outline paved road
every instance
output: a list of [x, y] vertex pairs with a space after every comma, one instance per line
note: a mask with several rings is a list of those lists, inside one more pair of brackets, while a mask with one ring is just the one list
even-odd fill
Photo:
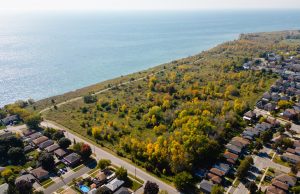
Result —
[[66, 137], [68, 137], [71, 141], [76, 140], [76, 142], [83, 142], [90, 145], [97, 159], [98, 160], [103, 158], [111, 160], [112, 163], [118, 166], [122, 166], [127, 169], [129, 173], [135, 175], [135, 173], [137, 177], [141, 179], [145, 182], [149, 180], [149, 181], [156, 182], [159, 186], [160, 189], [168, 191], [169, 194], [172, 194], [179, 193], [176, 189], [160, 180], [152, 176], [146, 172], [125, 161], [106, 151], [94, 145], [82, 138], [70, 132], [70, 130], [51, 121], [44, 121], [40, 124], [45, 127], [49, 127], [66, 131]]

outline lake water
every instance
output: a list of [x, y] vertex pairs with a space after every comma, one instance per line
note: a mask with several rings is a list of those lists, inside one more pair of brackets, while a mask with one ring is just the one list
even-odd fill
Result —
[[220, 11], [168, 12], [134, 12], [76, 13], [72, 12], [64, 13], [30, 13], [8, 14], [0, 13], [0, 107], [6, 104], [11, 103], [19, 99], [25, 99], [32, 98], [36, 100], [51, 96], [60, 94], [112, 78], [149, 68], [165, 62], [195, 54], [228, 40], [236, 39], [240, 33], [294, 29], [300, 29], [300, 11], [246, 11], [224, 12]]

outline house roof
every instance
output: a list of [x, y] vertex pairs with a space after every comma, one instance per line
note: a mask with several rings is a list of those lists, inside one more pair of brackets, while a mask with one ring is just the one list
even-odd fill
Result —
[[225, 175], [225, 172], [219, 169], [215, 168], [211, 168], [210, 171], [212, 173], [216, 175], [221, 177]]
[[225, 147], [231, 152], [234, 151], [232, 152], [240, 153], [242, 149], [240, 147], [233, 145], [229, 143], [229, 145], [228, 143]]
[[40, 144], [39, 143], [39, 148], [42, 149], [43, 149], [54, 144], [54, 141], [52, 140], [48, 140], [44, 142]]
[[272, 185], [285, 191], [287, 191], [289, 187], [287, 184], [276, 180], [273, 180], [272, 183]]
[[66, 155], [68, 153], [66, 151], [60, 148], [56, 150], [55, 149], [54, 154], [57, 155], [58, 157], [62, 157]]
[[227, 151], [225, 151], [224, 156], [225, 158], [234, 160], [235, 162], [238, 158], [238, 155], [235, 154]]
[[104, 172], [101, 172], [101, 171], [96, 175], [95, 179], [96, 177], [99, 181], [103, 181], [106, 180], [106, 176], [107, 177]]
[[48, 140], [48, 137], [44, 136], [42, 136], [38, 138], [34, 140], [33, 139], [33, 143], [36, 145], [38, 145]]
[[242, 149], [245, 145], [241, 142], [237, 140], [231, 140], [229, 143]]
[[295, 154], [295, 149], [289, 148], [287, 148], [286, 152], [290, 153]]
[[210, 173], [207, 174], [208, 178], [209, 179], [214, 183], [220, 184], [222, 181], [222, 179], [218, 176], [214, 174]]
[[229, 169], [230, 171], [230, 166], [228, 164], [222, 163], [220, 163], [213, 166], [218, 169], [224, 171], [222, 172], [228, 173]]
[[237, 136], [231, 139], [233, 140], [241, 142], [244, 146], [245, 146], [250, 144], [251, 143], [247, 140], [241, 137]]
[[36, 132], [36, 131], [28, 129], [22, 132], [24, 136], [28, 136]]
[[286, 194], [286, 192], [274, 186], [270, 186], [268, 187], [267, 188], [267, 193], [265, 194]]
[[114, 192], [116, 190], [124, 184], [124, 181], [122, 180], [120, 180], [116, 178], [112, 180], [112, 181], [105, 185], [106, 187], [110, 189], [110, 190]]
[[25, 146], [23, 150], [25, 151], [23, 152], [28, 152], [32, 150], [34, 148], [30, 145], [26, 145], [28, 146]]
[[255, 118], [256, 116], [256, 114], [252, 111], [251, 110], [247, 112], [243, 115], [246, 117], [251, 118]]
[[81, 159], [81, 156], [76, 153], [72, 153], [64, 157], [64, 160], [71, 164], [77, 162]]
[[46, 176], [48, 176], [49, 172], [45, 170], [41, 167], [31, 170], [32, 176], [33, 174], [36, 178], [40, 179]]
[[274, 178], [274, 179], [278, 181], [280, 181], [287, 184], [291, 186], [294, 186], [296, 183], [297, 179], [294, 177], [290, 176], [286, 174], [282, 174], [277, 176]]
[[294, 154], [288, 153], [283, 153], [282, 157], [288, 158], [297, 162], [300, 162], [300, 156]]
[[127, 189], [128, 188], [122, 187], [117, 191], [116, 190], [115, 194], [132, 194], [132, 192]]
[[30, 182], [35, 181], [35, 177], [31, 174], [26, 174], [24, 175], [23, 175], [19, 177], [16, 178], [15, 183], [17, 183], [22, 180], [24, 180], [28, 182]]
[[43, 135], [39, 132], [35, 132], [37, 133], [34, 133], [28, 136], [29, 137], [31, 141], [36, 139], [42, 136]]
[[210, 193], [212, 189], [212, 187], [215, 185], [211, 182], [206, 180], [202, 180], [200, 183], [200, 189], [204, 190], [205, 191]]
[[47, 147], [44, 149], [48, 152], [52, 152], [58, 149], [59, 148], [60, 148], [58, 144], [54, 144], [52, 145]]
[[16, 115], [10, 115], [12, 116], [8, 116], [2, 119], [1, 122], [7, 125], [8, 124], [11, 122], [19, 120], [19, 117]]

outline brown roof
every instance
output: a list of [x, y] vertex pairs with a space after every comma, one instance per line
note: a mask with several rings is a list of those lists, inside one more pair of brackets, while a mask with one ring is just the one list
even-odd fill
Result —
[[249, 140], [243, 138], [238, 136], [237, 136], [233, 138], [232, 139], [232, 140], [241, 142], [244, 146], [249, 145], [250, 144]]
[[95, 179], [96, 177], [99, 181], [103, 181], [106, 180], [106, 176], [105, 173], [100, 171], [96, 176]]
[[68, 153], [66, 151], [60, 148], [56, 150], [55, 149], [54, 154], [57, 155], [58, 157], [62, 157], [66, 155]]
[[295, 149], [290, 148], [289, 147], [286, 151], [290, 153], [295, 154]]
[[38, 138], [34, 140], [33, 139], [33, 143], [36, 145], [38, 145], [48, 140], [48, 138], [49, 137], [43, 136]]
[[227, 151], [225, 151], [224, 156], [225, 158], [234, 160], [235, 162], [238, 158], [238, 155], [232, 153]]
[[267, 190], [266, 194], [286, 194], [286, 192], [274, 186], [269, 186], [267, 189]]
[[222, 182], [222, 179], [218, 176], [214, 174], [210, 173], [207, 174], [208, 179], [209, 179], [213, 182], [219, 184]]
[[281, 182], [285, 183], [291, 186], [294, 186], [296, 183], [297, 179], [294, 177], [290, 176], [286, 174], [283, 174], [276, 176], [274, 179]]
[[41, 167], [38, 168], [34, 169], [30, 172], [35, 176], [35, 177], [39, 179], [44, 177], [47, 176], [48, 176], [49, 172], [45, 170]]
[[211, 167], [210, 172], [216, 175], [221, 177], [225, 175], [225, 172], [222, 171], [216, 168], [212, 168]]
[[52, 152], [58, 149], [59, 147], [59, 145], [58, 144], [54, 144], [50, 146], [45, 148], [46, 151], [48, 152]]
[[227, 162], [231, 164], [235, 164], [236, 162], [236, 160], [235, 160], [228, 158], [230, 159], [226, 159]]
[[287, 191], [289, 187], [287, 184], [276, 180], [273, 180], [272, 183], [272, 185], [285, 191]]

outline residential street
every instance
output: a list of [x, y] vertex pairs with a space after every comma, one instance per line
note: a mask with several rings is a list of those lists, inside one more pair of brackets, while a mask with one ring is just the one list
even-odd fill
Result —
[[45, 127], [49, 127], [57, 129], [66, 130], [65, 134], [72, 142], [74, 139], [78, 142], [83, 142], [90, 145], [93, 151], [93, 152], [96, 156], [97, 160], [104, 158], [107, 159], [111, 160], [112, 164], [119, 165], [117, 166], [122, 166], [127, 169], [129, 173], [135, 175], [139, 178], [143, 180], [144, 180], [144, 182], [148, 181], [156, 182], [159, 186], [160, 189], [168, 191], [169, 194], [172, 194], [179, 193], [176, 189], [160, 180], [152, 176], [146, 172], [125, 161], [102, 149], [92, 144], [78, 136], [72, 133], [67, 129], [53, 122], [49, 121], [44, 121], [40, 124]]

